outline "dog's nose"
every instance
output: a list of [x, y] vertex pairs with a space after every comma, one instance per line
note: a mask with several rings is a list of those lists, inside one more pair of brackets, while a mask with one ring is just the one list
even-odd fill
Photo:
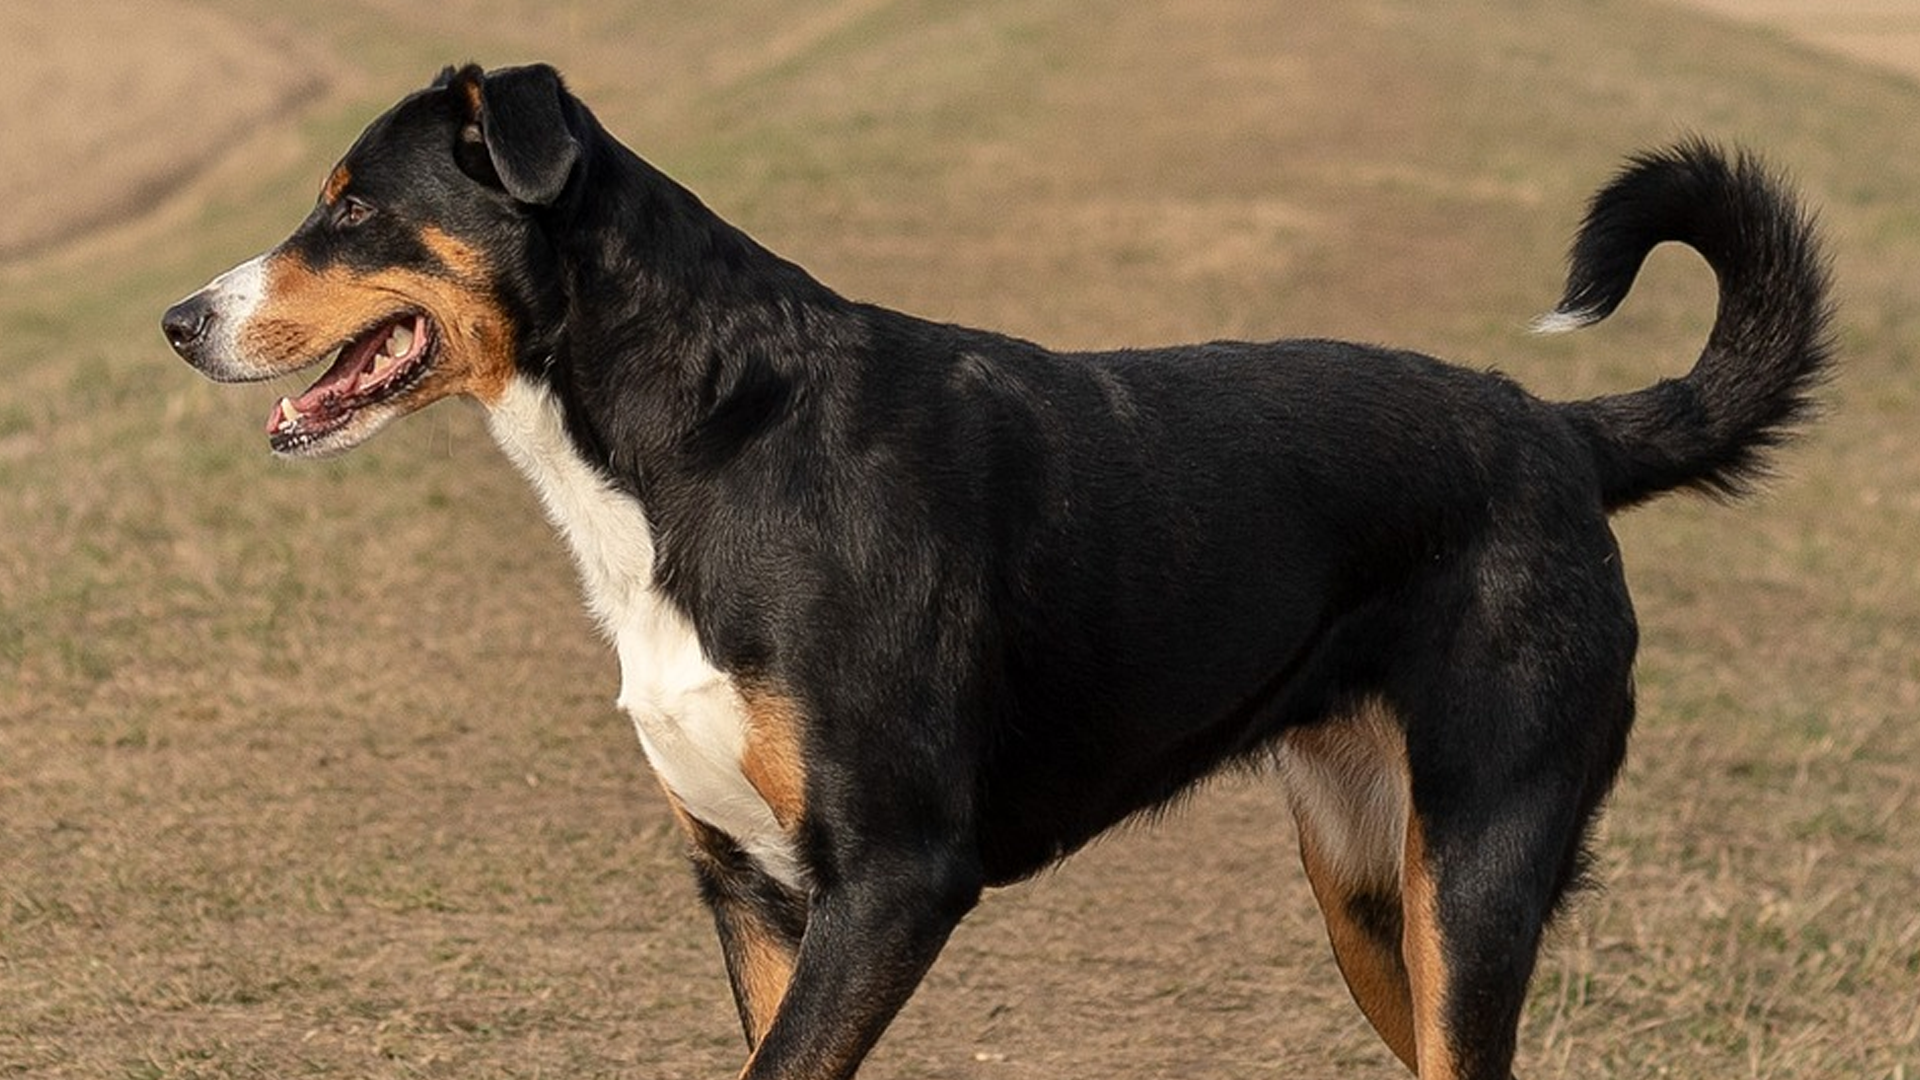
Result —
[[184, 356], [204, 336], [214, 317], [212, 304], [201, 294], [196, 294], [170, 307], [163, 316], [162, 325], [163, 331], [173, 348]]

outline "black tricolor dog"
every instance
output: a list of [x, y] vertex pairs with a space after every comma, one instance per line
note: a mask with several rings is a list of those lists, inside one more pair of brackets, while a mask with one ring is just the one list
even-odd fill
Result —
[[1032, 875], [1120, 820], [1164, 804], [1222, 765], [1273, 760], [1286, 781], [1306, 868], [1352, 996], [1396, 1054], [1423, 1077], [1508, 1080], [1521, 1005], [1544, 927], [1582, 871], [1584, 842], [1628, 742], [1636, 627], [1607, 514], [1677, 488], [1736, 495], [1805, 413], [1829, 360], [1827, 275], [1808, 219], [1756, 162], [1692, 142], [1636, 159], [1592, 201], [1550, 329], [1586, 325], [1613, 311], [1654, 245], [1677, 240], [1700, 250], [1719, 277], [1719, 318], [1690, 374], [1630, 393], [1556, 405], [1506, 380], [1408, 353], [1316, 339], [1077, 354], [849, 301], [759, 246], [612, 138], [546, 66], [484, 72], [467, 66], [377, 118], [332, 172], [310, 217], [279, 247], [234, 269], [165, 314], [166, 336], [195, 367], [221, 381], [263, 380], [335, 357], [311, 390], [279, 401], [266, 425], [272, 448], [289, 457], [345, 452], [391, 420], [451, 394], [472, 396], [572, 547], [589, 602], [620, 654], [621, 696], [683, 827], [721, 941], [757, 1079], [850, 1076], [985, 887]]

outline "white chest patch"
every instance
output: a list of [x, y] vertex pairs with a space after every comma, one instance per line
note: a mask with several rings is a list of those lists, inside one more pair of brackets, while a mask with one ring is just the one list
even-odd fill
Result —
[[689, 622], [654, 588], [651, 534], [640, 503], [614, 488], [581, 458], [567, 434], [558, 402], [545, 387], [517, 375], [488, 413], [489, 427], [501, 447], [532, 483], [575, 557], [589, 607], [617, 649], [623, 682], [617, 704], [632, 718], [648, 760], [689, 814], [730, 837], [767, 872], [790, 887], [800, 888], [805, 880], [791, 840], [741, 769], [747, 736], [746, 706], [732, 680], [708, 661]]

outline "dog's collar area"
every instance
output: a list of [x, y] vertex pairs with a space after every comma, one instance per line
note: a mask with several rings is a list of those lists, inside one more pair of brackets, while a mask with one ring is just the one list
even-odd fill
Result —
[[408, 312], [382, 321], [341, 346], [332, 364], [318, 380], [298, 397], [282, 397], [267, 421], [266, 429], [276, 450], [296, 449], [342, 428], [360, 408], [391, 398], [414, 386], [425, 373], [436, 341], [433, 323], [424, 313]]

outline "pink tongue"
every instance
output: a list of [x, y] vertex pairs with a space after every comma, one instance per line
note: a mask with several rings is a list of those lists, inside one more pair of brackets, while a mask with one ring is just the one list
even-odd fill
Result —
[[321, 378], [293, 403], [303, 412], [323, 406], [329, 398], [343, 397], [352, 392], [360, 376], [370, 370], [375, 355], [384, 344], [391, 327], [383, 326], [344, 348], [340, 356]]
[[411, 349], [386, 372], [388, 378], [416, 354], [424, 341], [424, 319], [415, 316], [382, 324], [345, 346], [335, 361], [315, 383], [296, 398], [286, 399], [275, 407], [267, 422], [269, 434], [286, 429], [288, 404], [299, 416], [296, 423], [303, 424], [310, 420], [326, 422], [342, 412], [347, 399], [370, 388], [374, 358], [386, 344], [396, 325], [412, 322], [414, 333]]

